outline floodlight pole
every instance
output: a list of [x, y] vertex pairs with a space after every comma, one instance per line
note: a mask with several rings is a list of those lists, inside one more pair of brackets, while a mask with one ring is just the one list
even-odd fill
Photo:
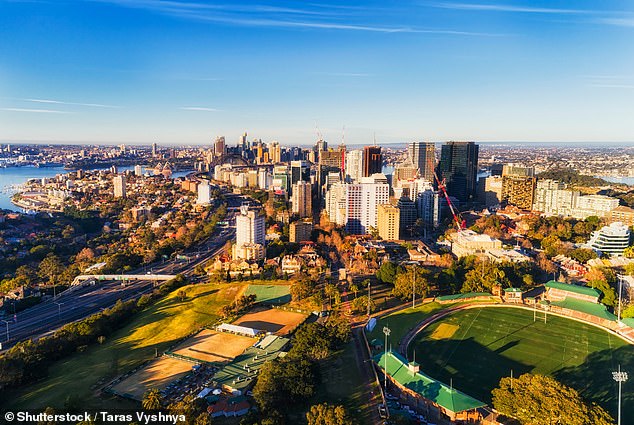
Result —
[[414, 273], [413, 280], [413, 285], [412, 302], [412, 308], [415, 308], [415, 298], [416, 280], [416, 268], [414, 264], [413, 269], [413, 275]]
[[368, 281], [368, 291], [367, 310], [367, 314], [368, 318], [370, 317], [370, 313], [371, 295], [371, 283], [372, 282]]
[[612, 372], [613, 378], [618, 384], [618, 420], [616, 424], [621, 425], [621, 407], [622, 383], [628, 380], [628, 376], [627, 372], [621, 370], [621, 365], [619, 364], [618, 371]]
[[620, 323], [621, 319], [622, 298], [622, 289], [623, 275], [619, 274], [618, 276], [619, 282], [619, 290], [618, 288], [619, 294], [618, 308], [617, 319], [617, 323]]
[[385, 335], [385, 345], [384, 366], [384, 388], [386, 392], [387, 390], [387, 350], [388, 336], [389, 336], [391, 332], [390, 327], [386, 326], [383, 328], [383, 332]]

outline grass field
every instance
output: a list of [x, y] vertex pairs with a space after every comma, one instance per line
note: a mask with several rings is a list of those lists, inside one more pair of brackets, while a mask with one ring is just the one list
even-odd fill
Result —
[[306, 315], [300, 313], [271, 308], [257, 308], [237, 319], [233, 324], [248, 327], [273, 333], [277, 335], [283, 336], [289, 333], [306, 319]]
[[[434, 323], [424, 330], [409, 347], [409, 356], [416, 350], [416, 358], [425, 373], [447, 384], [452, 379], [456, 388], [483, 401], [491, 402], [490, 390], [496, 387], [501, 377], [510, 376], [512, 370], [515, 377], [527, 372], [551, 375], [580, 391], [584, 397], [598, 403], [614, 414], [616, 406], [616, 389], [611, 374], [620, 363], [625, 370], [634, 371], [634, 347], [617, 337], [598, 328], [571, 320], [550, 315], [546, 324], [543, 320], [533, 321], [533, 312], [514, 308], [477, 308], [457, 312]], [[634, 391], [624, 385], [624, 405], [634, 403]], [[627, 419], [634, 421], [634, 408]]]
[[425, 318], [442, 309], [448, 307], [448, 305], [442, 305], [435, 302], [422, 304], [414, 308], [407, 308], [378, 319], [377, 323], [372, 332], [367, 335], [368, 341], [375, 339], [384, 340], [383, 327], [387, 326], [391, 329], [390, 338], [392, 342], [388, 342], [395, 350], [399, 342], [405, 335], [408, 331]]
[[165, 356], [151, 362], [145, 367], [123, 380], [113, 387], [113, 390], [121, 394], [126, 394], [140, 401], [147, 390], [155, 388], [162, 390], [172, 382], [176, 381], [187, 374], [192, 370], [192, 363]]
[[291, 301], [290, 290], [290, 286], [284, 280], [285, 284], [274, 284], [270, 282], [259, 284], [249, 284], [245, 292], [245, 295], [255, 294], [257, 298], [256, 302], [263, 302], [271, 304], [284, 304]]
[[184, 341], [172, 350], [176, 354], [207, 362], [227, 363], [243, 352], [248, 347], [256, 343], [256, 339], [244, 336], [204, 329], [194, 336]]
[[131, 407], [130, 403], [113, 398], [106, 400], [99, 398], [98, 389], [110, 380], [119, 375], [154, 357], [155, 351], [162, 352], [183, 337], [202, 326], [216, 320], [218, 308], [230, 303], [245, 285], [237, 284], [217, 284], [195, 285], [183, 288], [188, 296], [182, 302], [177, 295], [178, 290], [140, 313], [125, 327], [111, 335], [103, 345], [93, 344], [85, 351], [69, 357], [65, 360], [55, 363], [50, 369], [48, 378], [33, 385], [28, 386], [12, 394], [5, 404], [14, 408], [62, 407], [68, 396], [81, 398], [81, 408], [124, 408]]

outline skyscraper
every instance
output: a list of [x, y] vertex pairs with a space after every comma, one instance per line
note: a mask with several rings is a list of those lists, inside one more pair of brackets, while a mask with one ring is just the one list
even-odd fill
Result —
[[300, 161], [291, 161], [291, 185], [295, 185], [298, 181], [310, 182], [310, 168], [308, 163], [305, 161], [298, 160]]
[[155, 157], [157, 156], [158, 152], [157, 144], [156, 143], [152, 143], [152, 156]]
[[360, 180], [363, 175], [363, 151], [359, 150], [354, 150], [346, 152], [345, 171], [345, 177], [346, 181], [352, 183], [356, 183]]
[[507, 201], [508, 204], [516, 206], [521, 209], [530, 210], [533, 206], [536, 183], [536, 179], [534, 176], [534, 167], [523, 167], [511, 164], [503, 166], [502, 181], [502, 199]]
[[370, 176], [376, 173], [381, 173], [382, 169], [382, 163], [381, 146], [365, 146], [363, 153], [363, 176], [366, 177]]
[[214, 143], [214, 156], [219, 157], [225, 154], [225, 138], [224, 136], [220, 136], [218, 137], [217, 137]]
[[411, 142], [408, 146], [408, 151], [409, 157], [414, 166], [419, 170], [420, 176], [430, 181], [434, 181], [434, 171], [436, 166], [435, 151], [435, 144], [428, 142]]
[[118, 175], [113, 178], [114, 191], [114, 197], [117, 198], [125, 198], [126, 196], [126, 179], [124, 175]]
[[297, 215], [301, 218], [312, 217], [312, 186], [309, 182], [299, 181], [292, 186], [292, 213]]
[[265, 221], [264, 216], [260, 215], [257, 211], [252, 210], [246, 205], [241, 205], [240, 212], [236, 218], [236, 243], [233, 247], [233, 259], [259, 259], [264, 258], [265, 230]]
[[346, 184], [346, 232], [353, 234], [365, 234], [369, 233], [371, 227], [377, 230], [377, 214], [379, 205], [389, 203], [389, 184], [376, 182], [374, 178], [370, 177], [364, 177], [359, 184]]
[[477, 188], [478, 152], [480, 147], [473, 142], [447, 142], [442, 146], [439, 167], [440, 174], [446, 181], [446, 185], [449, 195], [454, 197], [461, 202], [471, 202], [475, 200]]

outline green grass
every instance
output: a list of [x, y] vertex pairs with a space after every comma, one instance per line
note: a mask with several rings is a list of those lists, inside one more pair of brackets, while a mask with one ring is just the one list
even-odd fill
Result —
[[368, 342], [377, 339], [384, 341], [383, 327], [388, 326], [391, 331], [388, 343], [395, 350], [399, 343], [409, 330], [425, 318], [442, 309], [451, 305], [442, 305], [435, 302], [422, 304], [414, 308], [408, 308], [383, 317], [377, 320], [377, 323], [373, 331], [367, 334]]
[[6, 404], [14, 408], [38, 409], [49, 406], [62, 408], [68, 396], [81, 399], [80, 408], [123, 408], [130, 407], [130, 402], [111, 397], [104, 399], [100, 397], [98, 389], [113, 378], [130, 370], [145, 361], [154, 357], [156, 349], [160, 354], [177, 341], [203, 325], [213, 322], [218, 318], [216, 313], [220, 307], [231, 302], [244, 286], [240, 284], [203, 284], [184, 287], [187, 297], [183, 302], [177, 296], [179, 289], [137, 315], [130, 324], [111, 335], [103, 345], [94, 344], [84, 351], [73, 355], [64, 360], [55, 363], [49, 368], [49, 377], [42, 381], [24, 388], [12, 394]]
[[245, 292], [245, 295], [255, 294], [257, 298], [256, 302], [264, 302], [274, 304], [284, 304], [291, 301], [290, 290], [290, 286], [287, 281], [282, 281], [283, 284], [278, 283], [278, 281], [269, 282], [267, 281], [262, 281], [262, 283], [250, 283]]
[[[548, 315], [547, 323], [543, 323], [543, 314], [538, 314], [538, 321], [534, 323], [532, 311], [513, 308], [477, 308], [457, 312], [438, 321], [426, 328], [409, 347], [409, 356], [414, 351], [423, 371], [432, 377], [446, 383], [453, 381], [453, 386], [462, 391], [485, 402], [491, 402], [490, 390], [498, 386], [499, 379], [513, 373], [515, 377], [528, 372], [550, 375], [580, 391], [584, 397], [598, 403], [614, 414], [616, 404], [614, 383], [610, 374], [620, 363], [625, 370], [634, 371], [634, 347], [614, 335], [595, 327], [568, 319]], [[437, 340], [430, 337], [442, 323], [460, 327], [450, 338]], [[624, 402], [630, 405], [634, 400], [633, 386], [624, 385]], [[629, 420], [634, 420], [634, 410], [630, 410]]]

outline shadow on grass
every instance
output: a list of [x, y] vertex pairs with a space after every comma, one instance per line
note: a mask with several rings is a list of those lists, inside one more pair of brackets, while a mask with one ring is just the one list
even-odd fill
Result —
[[619, 366], [630, 375], [630, 380], [622, 384], [622, 407], [623, 423], [634, 423], [634, 377], [634, 347], [630, 344], [614, 350], [609, 349], [596, 352], [589, 355], [583, 364], [575, 367], [566, 367], [554, 373], [554, 377], [563, 383], [577, 389], [585, 399], [599, 404], [607, 410], [616, 418], [617, 414], [617, 407], [618, 387], [612, 376], [612, 371], [617, 371]]
[[520, 343], [516, 340], [510, 341], [502, 347], [496, 350], [492, 350], [471, 338], [464, 340], [444, 340], [418, 339], [415, 346], [409, 346], [410, 359], [415, 349], [416, 355], [416, 361], [420, 363], [421, 371], [433, 378], [448, 385], [452, 380], [454, 387], [463, 392], [484, 402], [491, 403], [491, 390], [497, 387], [502, 377], [510, 376], [512, 370], [515, 377], [531, 371], [533, 367], [505, 357], [500, 353]]

